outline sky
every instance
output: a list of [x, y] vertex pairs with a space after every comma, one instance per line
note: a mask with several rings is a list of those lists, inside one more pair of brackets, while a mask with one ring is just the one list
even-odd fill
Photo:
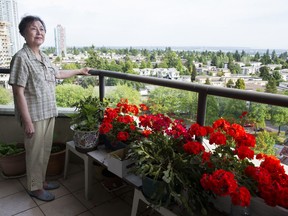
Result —
[[190, 0], [47, 0], [43, 1], [35, 0], [18, 0], [19, 19], [26, 15], [36, 15], [42, 18], [47, 28], [46, 40], [44, 46], [54, 46], [54, 28], [59, 24], [66, 29], [66, 43], [68, 47], [75, 46], [92, 46], [100, 47], [123, 46], [128, 47], [147, 46], [182, 47], [186, 46], [209, 47], [240, 47], [258, 49], [288, 49], [288, 0]]

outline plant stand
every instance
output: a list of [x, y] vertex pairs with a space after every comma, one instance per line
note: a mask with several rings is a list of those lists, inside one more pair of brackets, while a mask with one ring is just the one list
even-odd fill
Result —
[[66, 143], [65, 165], [64, 170], [64, 179], [68, 179], [67, 178], [68, 167], [70, 154], [71, 152], [73, 153], [79, 157], [84, 161], [85, 175], [85, 197], [88, 201], [91, 197], [91, 189], [90, 191], [92, 184], [92, 176], [91, 174], [92, 170], [92, 166], [93, 160], [87, 154], [83, 153], [80, 152], [75, 149], [75, 145], [73, 141], [71, 141]]
[[[147, 204], [147, 205], [151, 205], [146, 199], [142, 193], [142, 191], [136, 188], [134, 190], [133, 204], [132, 207], [131, 216], [135, 216], [137, 215], [137, 211], [139, 202], [139, 200], [141, 200]], [[166, 208], [162, 207], [158, 207], [160, 208], [155, 208], [155, 210], [159, 212], [161, 214], [167, 216], [177, 216], [176, 214]]]

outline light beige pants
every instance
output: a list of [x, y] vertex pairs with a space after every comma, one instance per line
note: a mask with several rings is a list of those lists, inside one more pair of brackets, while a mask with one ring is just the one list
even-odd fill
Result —
[[52, 118], [44, 120], [33, 122], [35, 130], [35, 132], [31, 139], [25, 136], [24, 140], [26, 153], [26, 161], [27, 189], [30, 191], [38, 190], [43, 188], [43, 183], [45, 180], [46, 172], [52, 147], [54, 127], [55, 122], [55, 118]]

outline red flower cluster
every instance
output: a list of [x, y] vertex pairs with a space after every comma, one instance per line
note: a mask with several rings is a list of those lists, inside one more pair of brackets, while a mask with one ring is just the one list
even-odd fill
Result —
[[210, 175], [211, 174], [204, 174], [200, 180], [201, 184], [205, 190], [209, 190], [213, 191], [216, 195], [222, 196], [229, 195], [237, 189], [237, 183], [235, 179], [234, 178], [234, 174], [230, 172], [220, 169], [218, 170], [217, 170]]
[[219, 119], [214, 122], [212, 128], [207, 126], [205, 127], [200, 125], [196, 123], [191, 125], [188, 131], [189, 135], [194, 136], [209, 136], [209, 143], [217, 145], [227, 145], [230, 143], [232, 148], [233, 146], [235, 149], [234, 153], [241, 159], [249, 158], [253, 160], [254, 152], [251, 148], [255, 147], [256, 141], [254, 136], [246, 133], [245, 129], [241, 125], [235, 124], [231, 124], [224, 119]]
[[145, 128], [149, 128], [151, 130], [155, 132], [164, 132], [170, 125], [172, 121], [170, 118], [162, 114], [158, 114], [154, 115], [150, 114], [152, 115], [147, 115], [139, 116], [140, 126]]
[[[112, 142], [116, 141], [121, 141], [126, 142], [135, 138], [136, 135], [139, 136], [138, 132], [137, 123], [137, 116], [139, 113], [139, 109], [136, 105], [130, 104], [129, 104], [127, 99], [121, 99], [119, 103], [117, 104], [116, 108], [112, 108], [108, 107], [105, 111], [104, 118], [101, 125], [100, 126], [100, 134], [104, 134], [108, 136], [108, 139]], [[141, 104], [140, 107], [140, 111], [149, 109], [143, 104]]]
[[149, 135], [157, 133], [163, 134], [175, 139], [186, 139], [188, 136], [186, 127], [184, 125], [182, 120], [174, 120], [174, 121], [170, 118], [169, 117], [162, 114], [151, 114], [149, 115], [145, 115], [139, 116], [139, 126], [142, 127], [143, 131], [142, 133], [145, 137], [149, 137]]
[[[268, 156], [264, 154], [258, 154], [255, 159], [263, 160], [258, 168], [248, 159], [254, 159], [254, 153], [253, 149], [256, 145], [256, 141], [253, 135], [246, 133], [245, 129], [240, 124], [231, 124], [224, 119], [219, 119], [214, 122], [212, 127], [205, 127], [198, 124], [193, 124], [188, 130], [189, 136], [202, 137], [207, 137], [209, 144], [216, 146], [214, 150], [207, 151], [201, 143], [196, 141], [192, 141], [186, 142], [183, 146], [184, 151], [190, 155], [197, 155], [202, 156], [201, 163], [207, 165], [206, 172], [202, 176], [200, 183], [205, 190], [210, 190], [215, 194], [221, 196], [230, 195], [234, 205], [248, 206], [250, 202], [250, 192], [258, 195], [264, 199], [267, 204], [273, 206], [277, 205], [288, 208], [288, 176], [280, 162], [280, 160], [273, 156]], [[253, 180], [257, 186], [252, 186]], [[243, 112], [243, 117], [247, 114]], [[245, 180], [248, 182], [245, 186]]]
[[273, 206], [279, 205], [284, 207], [288, 209], [288, 176], [285, 171], [279, 160], [273, 156], [269, 156], [261, 154], [255, 157], [259, 159], [265, 159], [261, 162], [260, 167], [248, 166], [245, 171], [245, 173], [257, 182], [258, 193], [265, 201], [268, 205]]
[[192, 154], [196, 155], [201, 153], [204, 152], [205, 149], [203, 145], [199, 142], [194, 141], [190, 141], [183, 145], [184, 151], [190, 154]]
[[201, 179], [200, 182], [204, 189], [212, 191], [214, 193], [219, 196], [223, 196], [230, 195], [231, 197], [232, 203], [235, 205], [247, 206], [250, 204], [250, 200], [251, 196], [249, 191], [246, 187], [240, 186], [238, 185], [233, 173], [221, 169], [214, 171], [211, 175], [207, 174], [204, 174]]

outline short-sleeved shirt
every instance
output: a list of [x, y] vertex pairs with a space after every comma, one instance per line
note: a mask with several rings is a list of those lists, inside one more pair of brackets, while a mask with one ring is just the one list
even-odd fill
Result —
[[[28, 46], [27, 44], [24, 44], [23, 48], [16, 53], [13, 57], [10, 66], [10, 72], [9, 85], [16, 85], [24, 87], [24, 94], [27, 101], [28, 108], [32, 121], [37, 121], [47, 119], [58, 115], [56, 103], [55, 89], [56, 83], [56, 76], [59, 71], [51, 62], [47, 55], [40, 51], [40, 53], [42, 60], [40, 61], [38, 60], [32, 50]], [[22, 122], [18, 107], [14, 100], [15, 108], [15, 114], [18, 119]]]

